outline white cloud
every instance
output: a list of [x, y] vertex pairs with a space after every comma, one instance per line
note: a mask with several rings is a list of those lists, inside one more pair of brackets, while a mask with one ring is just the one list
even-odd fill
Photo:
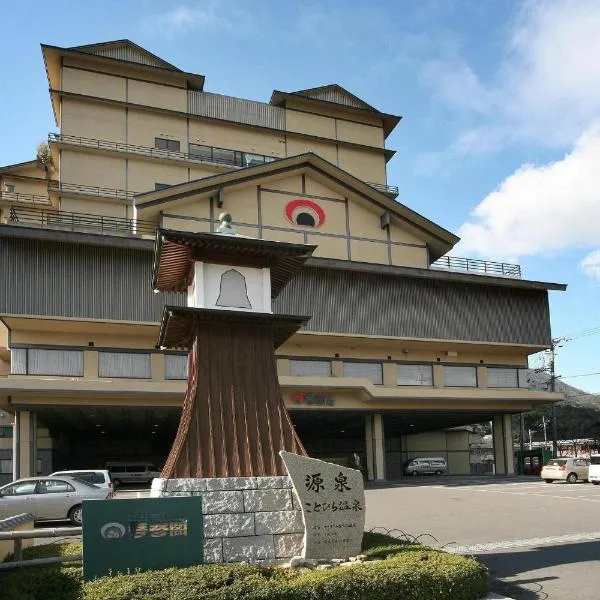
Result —
[[[550, 2], [525, 2], [506, 38], [504, 56], [496, 70], [486, 74], [485, 82], [458, 54], [432, 61], [424, 65], [421, 80], [431, 87], [436, 98], [469, 122], [466, 128], [478, 131], [478, 137], [483, 138], [491, 134], [496, 142], [486, 145], [474, 144], [472, 153], [491, 150], [510, 143], [524, 141], [552, 147], [563, 147], [572, 143], [600, 112], [600, 34], [600, 3], [596, 0], [554, 0]], [[465, 149], [460, 140], [447, 150], [449, 155], [456, 154], [460, 156]]]
[[199, 29], [213, 29], [221, 27], [229, 27], [230, 23], [229, 18], [223, 14], [222, 8], [220, 2], [210, 0], [199, 5], [191, 7], [183, 5], [178, 6], [163, 13], [149, 15], [143, 19], [143, 25], [149, 30], [154, 32], [158, 31], [172, 33], [181, 33]]
[[591, 253], [582, 260], [581, 265], [584, 272], [589, 275], [598, 279], [600, 279], [600, 249]]
[[[524, 165], [507, 178], [474, 209], [470, 220], [461, 227], [459, 233], [462, 239], [457, 248], [457, 253], [514, 260], [519, 256], [547, 254], [571, 248], [600, 248], [600, 123], [590, 127], [576, 142], [572, 150], [562, 159], [546, 165]], [[600, 250], [589, 255], [581, 265], [586, 273], [600, 276]]]

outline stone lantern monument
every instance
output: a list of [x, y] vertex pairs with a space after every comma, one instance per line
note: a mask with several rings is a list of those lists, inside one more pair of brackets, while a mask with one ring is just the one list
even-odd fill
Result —
[[216, 478], [284, 475], [288, 474], [278, 453], [282, 450], [304, 455], [305, 451], [293, 428], [282, 398], [273, 351], [310, 319], [304, 316], [272, 314], [272, 301], [315, 249], [315, 246], [261, 240], [240, 235], [231, 227], [231, 215], [224, 213], [216, 233], [195, 233], [167, 230], [157, 231], [153, 280], [154, 289], [161, 292], [187, 292], [187, 307], [165, 306], [158, 347], [188, 351], [188, 385], [177, 435], [162, 473], [162, 478]]

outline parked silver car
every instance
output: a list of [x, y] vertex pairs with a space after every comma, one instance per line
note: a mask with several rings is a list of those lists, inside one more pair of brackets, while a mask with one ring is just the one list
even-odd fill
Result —
[[33, 515], [35, 521], [68, 519], [75, 525], [79, 526], [82, 522], [82, 500], [102, 500], [111, 498], [113, 493], [82, 480], [66, 477], [42, 477], [24, 478], [0, 487], [0, 519], [23, 513], [29, 513]]

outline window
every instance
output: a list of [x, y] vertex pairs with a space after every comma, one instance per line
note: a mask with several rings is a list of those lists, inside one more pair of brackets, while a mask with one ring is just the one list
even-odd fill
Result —
[[534, 382], [532, 377], [528, 369], [518, 369], [518, 379], [519, 387], [523, 388], [532, 389], [534, 388]]
[[165, 379], [172, 380], [186, 380], [188, 376], [188, 357], [183, 355], [171, 355], [165, 354]]
[[15, 186], [13, 185], [5, 184], [6, 192], [9, 192], [14, 193], [15, 191]]
[[57, 479], [47, 479], [38, 481], [38, 486], [36, 490], [37, 495], [38, 494], [65, 493], [72, 492], [76, 492], [75, 488], [69, 483], [65, 481]]
[[52, 350], [33, 348], [28, 349], [15, 349], [11, 351], [11, 374], [36, 375], [46, 375], [69, 376], [74, 377], [83, 376], [83, 352], [70, 350]]
[[21, 481], [23, 482], [18, 482], [6, 488], [2, 492], [4, 496], [20, 496], [32, 494], [35, 492], [36, 485], [36, 481]]
[[494, 368], [488, 367], [488, 387], [495, 387], [514, 388], [519, 387], [518, 374], [518, 370], [515, 368]]
[[410, 385], [433, 386], [433, 370], [432, 365], [421, 365], [399, 364], [397, 366], [397, 385]]
[[212, 158], [212, 147], [195, 144], [189, 144], [189, 154], [195, 156], [209, 160], [213, 159]]
[[213, 160], [216, 162], [228, 164], [235, 164], [235, 151], [231, 150], [217, 148], [213, 148]]
[[291, 359], [289, 362], [289, 369], [290, 375], [295, 376], [329, 377], [332, 375], [331, 366], [331, 361], [325, 360], [311, 360]]
[[476, 367], [466, 366], [444, 366], [444, 378], [445, 386], [452, 387], [477, 387], [477, 378]]
[[170, 186], [170, 184], [162, 183], [155, 182], [154, 186], [154, 190], [157, 191], [163, 190], [169, 188]]
[[0, 438], [9, 438], [13, 436], [13, 427], [11, 426], [0, 426]]
[[147, 379], [151, 379], [151, 362], [150, 353], [105, 352], [99, 352], [99, 377], [130, 378]]
[[12, 459], [3, 459], [1, 460], [0, 461], [0, 474], [12, 474], [13, 468], [13, 463]]
[[379, 385], [383, 384], [383, 377], [382, 364], [374, 362], [343, 362], [343, 377], [364, 378], [369, 380], [373, 383]]
[[155, 148], [170, 151], [180, 152], [180, 140], [170, 140], [170, 139], [155, 137]]

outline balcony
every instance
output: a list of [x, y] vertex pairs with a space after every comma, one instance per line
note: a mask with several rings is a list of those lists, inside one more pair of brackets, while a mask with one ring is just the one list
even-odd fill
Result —
[[397, 186], [392, 186], [380, 183], [366, 182], [369, 185], [375, 189], [395, 199], [399, 195], [399, 190]]
[[449, 256], [443, 256], [434, 262], [431, 266], [432, 269], [473, 273], [493, 276], [520, 279], [522, 275], [520, 265], [499, 262], [487, 261], [476, 259], [465, 258]]
[[105, 199], [109, 199], [133, 201], [136, 192], [125, 190], [77, 184], [61, 182], [54, 182], [49, 185], [49, 191], [59, 193], [64, 193], [91, 196]]
[[0, 201], [9, 202], [16, 202], [20, 204], [50, 205], [50, 199], [46, 196], [30, 194], [25, 194], [17, 192], [0, 191]]
[[150, 158], [217, 165], [232, 168], [244, 168], [274, 161], [277, 158], [268, 156], [209, 146], [190, 144], [190, 152], [186, 153], [158, 148], [146, 147], [104, 140], [52, 133], [48, 137], [49, 143], [57, 143], [108, 152], [113, 152], [133, 154]]
[[86, 233], [92, 233], [104, 235], [133, 237], [154, 236], [156, 228], [155, 222], [116, 217], [72, 212], [12, 206], [8, 214], [7, 225], [20, 226]]

